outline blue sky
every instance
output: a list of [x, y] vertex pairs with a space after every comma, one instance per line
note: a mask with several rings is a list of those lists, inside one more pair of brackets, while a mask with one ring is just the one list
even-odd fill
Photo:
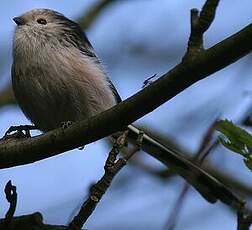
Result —
[[[89, 38], [121, 95], [124, 99], [140, 90], [144, 80], [154, 74], [162, 75], [180, 61], [185, 51], [190, 27], [190, 8], [201, 8], [204, 1], [196, 0], [189, 1], [185, 0], [140, 0], [136, 1], [126, 0], [121, 0], [107, 8], [87, 32]], [[63, 224], [69, 220], [82, 201], [90, 184], [97, 180], [103, 173], [103, 165], [109, 150], [104, 141], [98, 141], [87, 146], [83, 151], [73, 150], [68, 153], [29, 165], [4, 170], [0, 170], [0, 207], [0, 217], [4, 215], [8, 206], [5, 200], [3, 190], [5, 184], [10, 178], [17, 187], [19, 197], [16, 215], [40, 211], [44, 214], [45, 222]], [[251, 79], [250, 58], [246, 58], [202, 81], [189, 88], [152, 113], [147, 115], [138, 122], [171, 137], [181, 145], [192, 152], [196, 151], [203, 134], [214, 119], [219, 115], [238, 121], [251, 106], [251, 98], [244, 93], [251, 88]], [[88, 222], [86, 228], [94, 229], [163, 229], [173, 204], [183, 183], [183, 179], [175, 178], [168, 182], [161, 181], [134, 167], [128, 166], [120, 173]], [[0, 90], [10, 81], [11, 54], [12, 38], [14, 28], [12, 18], [34, 8], [50, 8], [61, 12], [73, 19], [78, 18], [94, 1], [45, 1], [38, 0], [18, 1], [11, 0], [1, 2], [0, 15], [1, 26], [0, 31]], [[177, 229], [207, 229], [236, 229], [236, 217], [222, 204], [211, 205], [206, 202], [192, 189], [185, 203]], [[205, 46], [209, 47], [244, 27], [252, 21], [252, 4], [250, 0], [234, 1], [222, 0], [218, 9], [215, 21], [205, 35]], [[244, 166], [241, 158], [221, 148], [211, 157], [217, 166], [251, 184], [251, 175]], [[29, 123], [17, 106], [8, 106], [0, 109], [0, 134], [3, 135], [8, 126]], [[163, 167], [150, 157], [145, 160], [154, 167]], [[139, 153], [144, 157], [144, 153]]]

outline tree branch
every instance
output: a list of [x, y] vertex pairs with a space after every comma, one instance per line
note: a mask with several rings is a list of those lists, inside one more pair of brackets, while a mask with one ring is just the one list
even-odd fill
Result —
[[241, 207], [239, 211], [237, 213], [237, 230], [249, 230], [252, 223], [252, 212], [246, 209], [244, 205], [243, 207]]
[[124, 157], [117, 160], [117, 156], [121, 148], [125, 146], [126, 142], [126, 138], [128, 134], [128, 131], [125, 131], [115, 142], [112, 149], [109, 154], [104, 167], [105, 172], [101, 179], [94, 185], [92, 186], [90, 194], [88, 198], [84, 203], [80, 209], [78, 215], [73, 218], [68, 227], [67, 226], [47, 225], [43, 223], [43, 218], [40, 213], [36, 213], [24, 216], [17, 217], [13, 218], [16, 206], [17, 196], [16, 191], [16, 187], [11, 185], [10, 181], [7, 183], [5, 188], [6, 198], [10, 204], [10, 207], [6, 215], [5, 219], [0, 220], [0, 229], [23, 230], [29, 229], [40, 230], [56, 230], [60, 229], [65, 230], [77, 230], [81, 229], [83, 225], [91, 215], [95, 209], [97, 205], [111, 184], [112, 180], [121, 169], [125, 166], [127, 162], [135, 153], [141, 149], [141, 145], [143, 136], [143, 133], [140, 133], [138, 137], [137, 144], [132, 150], [127, 152]]
[[6, 230], [7, 229], [10, 229], [10, 225], [14, 215], [16, 208], [17, 201], [17, 197], [16, 186], [13, 186], [11, 182], [12, 181], [8, 181], [5, 187], [5, 192], [7, 201], [11, 204], [10, 205], [9, 209], [6, 214], [3, 225], [5, 225]]
[[[194, 83], [227, 66], [249, 53], [252, 49], [251, 39], [252, 35], [252, 23], [239, 32], [207, 50], [202, 49], [197, 55], [193, 55], [193, 58], [184, 58], [182, 62], [163, 76], [158, 80], [135, 95], [125, 101], [105, 112], [89, 119], [74, 124], [70, 127], [66, 129], [60, 128], [39, 136], [25, 139], [2, 139], [0, 142], [0, 168], [5, 168], [34, 162], [89, 143], [111, 134], [121, 129], [150, 112], [176, 95]], [[214, 195], [221, 199], [223, 202], [236, 207], [240, 204], [240, 200], [235, 197], [232, 193], [213, 178], [214, 184], [210, 184], [216, 190]], [[169, 160], [162, 151], [158, 152], [155, 151], [150, 154], [165, 163]], [[196, 22], [196, 14], [193, 12], [192, 21], [194, 24], [192, 27], [199, 23], [203, 25], [203, 35], [204, 28], [208, 28], [211, 23], [211, 14], [210, 17], [210, 24], [201, 22]], [[199, 47], [203, 46], [203, 38], [199, 42], [194, 43]], [[97, 202], [93, 202], [90, 210], [92, 211]], [[98, 202], [101, 197], [103, 193], [98, 198]]]
[[191, 12], [191, 32], [188, 43], [187, 51], [183, 59], [183, 61], [188, 61], [188, 59], [191, 59], [195, 57], [201, 52], [204, 50], [203, 37], [204, 34], [210, 26], [214, 19], [219, 0], [207, 0], [202, 8], [200, 15], [198, 9], [192, 9]]
[[[198, 150], [194, 156], [193, 157], [194, 161], [198, 162], [200, 166], [201, 165], [205, 159], [210, 153], [213, 149], [215, 145], [212, 144], [213, 137], [215, 130], [217, 119], [216, 119], [208, 129], [204, 135]], [[165, 229], [170, 230], [174, 230], [176, 226], [178, 218], [183, 206], [183, 204], [189, 191], [190, 191], [191, 185], [186, 182], [185, 181], [182, 189], [178, 197], [170, 214], [168, 218], [168, 220]]]
[[80, 229], [91, 215], [104, 194], [109, 187], [113, 179], [120, 170], [125, 166], [127, 162], [136, 152], [140, 150], [143, 134], [140, 134], [138, 140], [138, 145], [130, 151], [125, 154], [123, 158], [116, 159], [119, 152], [120, 148], [124, 147], [126, 141], [126, 137], [129, 131], [126, 131], [123, 135], [118, 138], [113, 146], [112, 150], [110, 152], [105, 164], [104, 168], [105, 172], [101, 179], [94, 185], [92, 186], [90, 195], [89, 196], [82, 206], [77, 216], [76, 215], [69, 225], [70, 228], [76, 229]]
[[[72, 230], [68, 228], [70, 227], [65, 226], [55, 225], [48, 225], [43, 223], [43, 218], [41, 214], [42, 213], [37, 212], [29, 215], [25, 215], [16, 217], [13, 217], [11, 224], [11, 230]], [[0, 219], [0, 229], [3, 230], [7, 230], [7, 228], [5, 226], [4, 220]]]
[[94, 117], [74, 124], [65, 130], [61, 128], [51, 131], [42, 135], [26, 139], [4, 140], [0, 140], [0, 168], [6, 168], [30, 163], [50, 157], [74, 148], [88, 144], [111, 134], [121, 129], [145, 115], [172, 98], [194, 83], [231, 64], [247, 54], [252, 50], [252, 45], [251, 41], [252, 35], [252, 23], [245, 28], [209, 49], [202, 52], [194, 59], [186, 63], [181, 63], [150, 85], [121, 103], [106, 111]]
[[[211, 48], [201, 52], [193, 58], [181, 63], [158, 80], [135, 95], [111, 109], [85, 121], [79, 122], [66, 129], [58, 129], [33, 138], [16, 140], [12, 139], [2, 140], [0, 144], [0, 168], [9, 167], [29, 163], [52, 156], [73, 148], [84, 145], [120, 130], [137, 119], [150, 112], [192, 84], [231, 63], [241, 56], [246, 54], [251, 50], [252, 46], [249, 38], [252, 33], [252, 26], [250, 25], [243, 30]], [[240, 201], [227, 187], [195, 165], [145, 135], [145, 139], [142, 149], [162, 162], [166, 165], [171, 167], [197, 189], [203, 197], [212, 203], [216, 202], [218, 199], [236, 209], [240, 205]], [[137, 135], [137, 132], [131, 131], [132, 136]], [[241, 44], [235, 47], [234, 43]], [[232, 48], [234, 52], [229, 52]], [[109, 123], [109, 127], [104, 125]], [[191, 173], [188, 173], [189, 169]]]

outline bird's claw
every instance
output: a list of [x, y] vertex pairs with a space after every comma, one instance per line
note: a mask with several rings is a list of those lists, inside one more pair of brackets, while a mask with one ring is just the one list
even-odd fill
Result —
[[27, 138], [31, 137], [31, 135], [30, 131], [38, 128], [35, 127], [37, 126], [31, 125], [21, 125], [19, 126], [11, 126], [5, 133], [4, 137], [3, 138], [5, 139], [14, 137], [12, 138]]

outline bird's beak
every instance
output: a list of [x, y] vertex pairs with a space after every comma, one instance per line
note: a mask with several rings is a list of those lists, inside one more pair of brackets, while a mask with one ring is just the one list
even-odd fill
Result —
[[19, 26], [20, 26], [25, 24], [25, 20], [21, 17], [14, 17], [13, 19], [15, 23]]

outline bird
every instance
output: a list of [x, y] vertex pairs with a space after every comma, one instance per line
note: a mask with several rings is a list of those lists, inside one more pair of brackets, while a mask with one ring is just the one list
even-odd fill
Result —
[[[16, 100], [26, 117], [42, 132], [46, 132], [60, 127], [66, 121], [77, 122], [89, 118], [102, 112], [112, 107], [121, 102], [121, 97], [111, 81], [95, 51], [82, 28], [77, 23], [60, 13], [50, 9], [33, 9], [13, 19], [17, 25], [14, 33], [13, 44], [13, 61], [11, 73], [13, 90]], [[163, 163], [185, 179], [188, 182], [209, 202], [214, 203], [219, 199], [226, 203], [232, 203], [236, 198], [230, 190], [215, 178], [206, 172], [197, 165], [187, 159], [174, 149], [164, 145], [151, 136], [144, 133], [142, 143], [142, 149], [149, 154]], [[134, 125], [129, 125], [127, 128], [131, 133], [132, 138], [136, 140], [141, 130]]]

